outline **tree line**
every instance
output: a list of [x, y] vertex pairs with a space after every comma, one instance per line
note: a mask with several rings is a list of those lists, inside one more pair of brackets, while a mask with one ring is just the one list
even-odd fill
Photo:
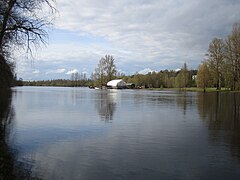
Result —
[[182, 89], [190, 87], [196, 87], [201, 88], [205, 91], [208, 88], [215, 88], [220, 91], [223, 88], [229, 90], [240, 90], [240, 24], [236, 22], [233, 26], [232, 31], [225, 39], [214, 38], [209, 45], [205, 60], [200, 64], [198, 70], [192, 70], [188, 68], [186, 63], [184, 63], [181, 69], [177, 71], [173, 70], [162, 70], [157, 72], [155, 71], [144, 74], [135, 73], [134, 75], [126, 75], [117, 71], [114, 57], [111, 55], [106, 55], [100, 59], [98, 64], [94, 71], [88, 79], [85, 74], [73, 73], [70, 80], [66, 80], [60, 79], [56, 80], [42, 81], [24, 82], [24, 85], [29, 85], [62, 86], [70, 86], [74, 87], [79, 86], [86, 86], [99, 87], [106, 86], [108, 81], [115, 79], [122, 79], [126, 82], [135, 84], [139, 88], [177, 88]]
[[88, 79], [84, 80], [79, 80], [63, 79], [57, 79], [53, 80], [49, 80], [35, 81], [23, 81], [23, 85], [26, 86], [51, 86], [68, 87], [84, 87], [91, 86], [92, 84], [92, 80]]
[[194, 77], [197, 73], [197, 70], [189, 70], [186, 63], [184, 63], [183, 67], [178, 71], [170, 70], [166, 70], [157, 72], [153, 71], [146, 74], [141, 74], [137, 73], [133, 75], [126, 76], [126, 75], [120, 72], [118, 72], [115, 64], [115, 60], [113, 56], [111, 55], [106, 55], [100, 59], [98, 64], [94, 72], [92, 73], [91, 78], [92, 82], [92, 86], [103, 87], [101, 86], [106, 86], [107, 82], [113, 79], [122, 79], [126, 82], [128, 83], [132, 83], [136, 85], [136, 87], [143, 88], [141, 87], [148, 88], [183, 88], [196, 86], [196, 83]]
[[224, 88], [228, 90], [240, 90], [240, 23], [235, 23], [230, 34], [224, 39], [214, 38], [209, 45], [208, 51], [206, 55], [206, 59], [202, 62], [197, 70], [189, 70], [185, 62], [183, 66], [180, 71], [168, 70], [164, 70], [157, 72], [150, 72], [145, 75], [137, 73], [133, 75], [127, 76], [121, 73], [118, 73], [116, 67], [113, 56], [107, 55], [100, 59], [97, 67], [91, 77], [92, 84], [96, 86], [105, 86], [107, 82], [115, 78], [120, 78], [129, 83], [133, 83], [138, 87], [161, 88], [179, 88], [196, 87], [201, 88], [205, 91], [207, 87], [211, 88], [215, 87], [218, 91]]
[[185, 62], [183, 66], [180, 70], [174, 71], [176, 70], [162, 70], [158, 72], [155, 71], [147, 73], [146, 75], [137, 73], [133, 75], [129, 76], [124, 76], [123, 78], [126, 82], [133, 83], [138, 87], [142, 88], [177, 88], [181, 89], [189, 87], [195, 87], [196, 85], [195, 77], [197, 73], [197, 70], [189, 70], [186, 63]]
[[225, 39], [214, 38], [209, 45], [208, 52], [206, 55], [206, 58], [199, 67], [197, 75], [197, 83], [198, 87], [203, 88], [205, 92], [206, 87], [215, 87], [219, 90], [224, 87], [224, 88], [232, 90], [240, 90], [240, 24], [236, 22], [233, 26], [232, 31]]
[[128, 76], [120, 72], [118, 72], [115, 63], [115, 59], [110, 55], [106, 55], [100, 59], [98, 64], [95, 70], [88, 79], [85, 73], [72, 73], [70, 79], [62, 79], [39, 81], [24, 81], [22, 85], [29, 86], [54, 86], [77, 87], [86, 87], [90, 86], [95, 87], [99, 87], [106, 86], [108, 81], [115, 79], [122, 79], [126, 82], [135, 84], [136, 87], [141, 88], [180, 88], [192, 87], [196, 86], [196, 82], [195, 77], [197, 73], [197, 70], [189, 70], [185, 62], [182, 69], [177, 71], [173, 70], [165, 70], [157, 72], [150, 72], [146, 74], [141, 74], [137, 73], [133, 75]]
[[27, 53], [32, 52], [31, 46], [37, 47], [42, 43], [46, 43], [47, 36], [46, 27], [52, 23], [39, 13], [39, 10], [46, 6], [50, 8], [50, 14], [54, 12], [52, 4], [54, 0], [8, 0], [4, 1], [0, 0], [0, 87], [7, 87], [15, 85], [36, 85], [59, 86], [96, 86], [100, 87], [106, 85], [109, 80], [121, 78], [128, 83], [132, 83], [139, 87], [162, 88], [179, 88], [194, 87], [196, 86], [205, 90], [208, 87], [214, 87], [219, 90], [223, 88], [231, 90], [240, 90], [240, 24], [236, 22], [233, 26], [232, 31], [225, 39], [214, 38], [210, 44], [206, 55], [206, 59], [202, 62], [197, 70], [189, 70], [186, 63], [184, 63], [180, 71], [168, 70], [163, 70], [156, 72], [150, 72], [145, 75], [137, 73], [136, 74], [127, 76], [117, 70], [114, 57], [111, 55], [106, 55], [101, 58], [96, 68], [90, 77], [77, 73], [72, 74], [69, 80], [60, 79], [54, 80], [26, 82], [16, 81], [16, 75], [14, 74], [15, 64], [13, 60], [12, 53], [15, 49], [20, 48], [25, 49]]

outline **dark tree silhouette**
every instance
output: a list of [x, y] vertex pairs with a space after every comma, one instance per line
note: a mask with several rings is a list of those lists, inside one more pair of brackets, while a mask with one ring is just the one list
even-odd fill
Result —
[[[53, 0], [0, 0], [0, 46], [1, 64], [5, 64], [7, 66], [0, 66], [0, 70], [3, 71], [8, 67], [12, 72], [13, 77], [13, 71], [12, 67], [9, 63], [10, 56], [12, 58], [12, 53], [15, 48], [22, 48], [31, 53], [32, 51], [31, 49], [33, 46], [38, 47], [41, 43], [46, 44], [47, 35], [46, 26], [50, 25], [50, 20], [49, 15], [54, 12], [53, 4]], [[43, 12], [46, 6], [50, 8], [49, 14]], [[4, 81], [8, 81], [8, 77], [5, 77]]]

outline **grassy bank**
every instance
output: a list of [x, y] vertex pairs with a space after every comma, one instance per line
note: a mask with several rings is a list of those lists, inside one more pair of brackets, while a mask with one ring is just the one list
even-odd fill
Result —
[[[188, 87], [186, 88], [150, 88], [147, 90], [151, 90], [166, 91], [183, 91], [198, 92], [203, 92], [205, 91], [201, 88], [193, 87]], [[226, 88], [221, 88], [221, 90], [217, 90], [216, 88], [206, 88], [206, 92], [240, 92], [240, 91], [232, 91]]]

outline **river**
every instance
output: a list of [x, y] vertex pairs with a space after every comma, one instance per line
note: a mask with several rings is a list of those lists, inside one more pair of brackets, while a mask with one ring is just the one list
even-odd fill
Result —
[[208, 93], [167, 91], [131, 90], [94, 90], [86, 88], [51, 87], [16, 87], [10, 92], [0, 94], [0, 160], [5, 166], [1, 166], [0, 179], [5, 177], [45, 179], [86, 179], [91, 180], [100, 179], [109, 180], [134, 179], [138, 180], [177, 179], [240, 179], [240, 93], [224, 92], [220, 93], [214, 92]]

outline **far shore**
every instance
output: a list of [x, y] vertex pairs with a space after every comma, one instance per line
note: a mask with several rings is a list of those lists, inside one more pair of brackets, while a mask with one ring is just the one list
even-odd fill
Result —
[[[197, 92], [203, 92], [205, 91], [201, 88], [193, 87], [187, 87], [185, 88], [134, 88], [131, 90], [148, 90], [152, 91], [150, 90], [159, 91], [180, 91]], [[240, 91], [233, 91], [228, 88], [221, 88], [221, 90], [217, 90], [216, 88], [207, 88], [206, 87], [205, 92], [240, 92]], [[35, 85], [37, 86], [28, 86], [31, 87], [77, 87], [75, 86], [59, 85], [52, 85], [54, 86], [46, 85], [37, 85], [39, 86]], [[86, 87], [86, 88], [89, 86], [76, 86], [79, 87]], [[93, 89], [95, 88], [91, 88], [89, 89]], [[24, 86], [26, 86], [25, 84]]]
[[[195, 87], [188, 87], [186, 88], [148, 88], [148, 90], [167, 91], [165, 90], [170, 91], [168, 90], [173, 91], [183, 91], [198, 92], [204, 92], [204, 89]], [[221, 90], [217, 90], [216, 88], [207, 88], [206, 87], [205, 92], [240, 92], [240, 91], [233, 91], [227, 88], [221, 88]]]

